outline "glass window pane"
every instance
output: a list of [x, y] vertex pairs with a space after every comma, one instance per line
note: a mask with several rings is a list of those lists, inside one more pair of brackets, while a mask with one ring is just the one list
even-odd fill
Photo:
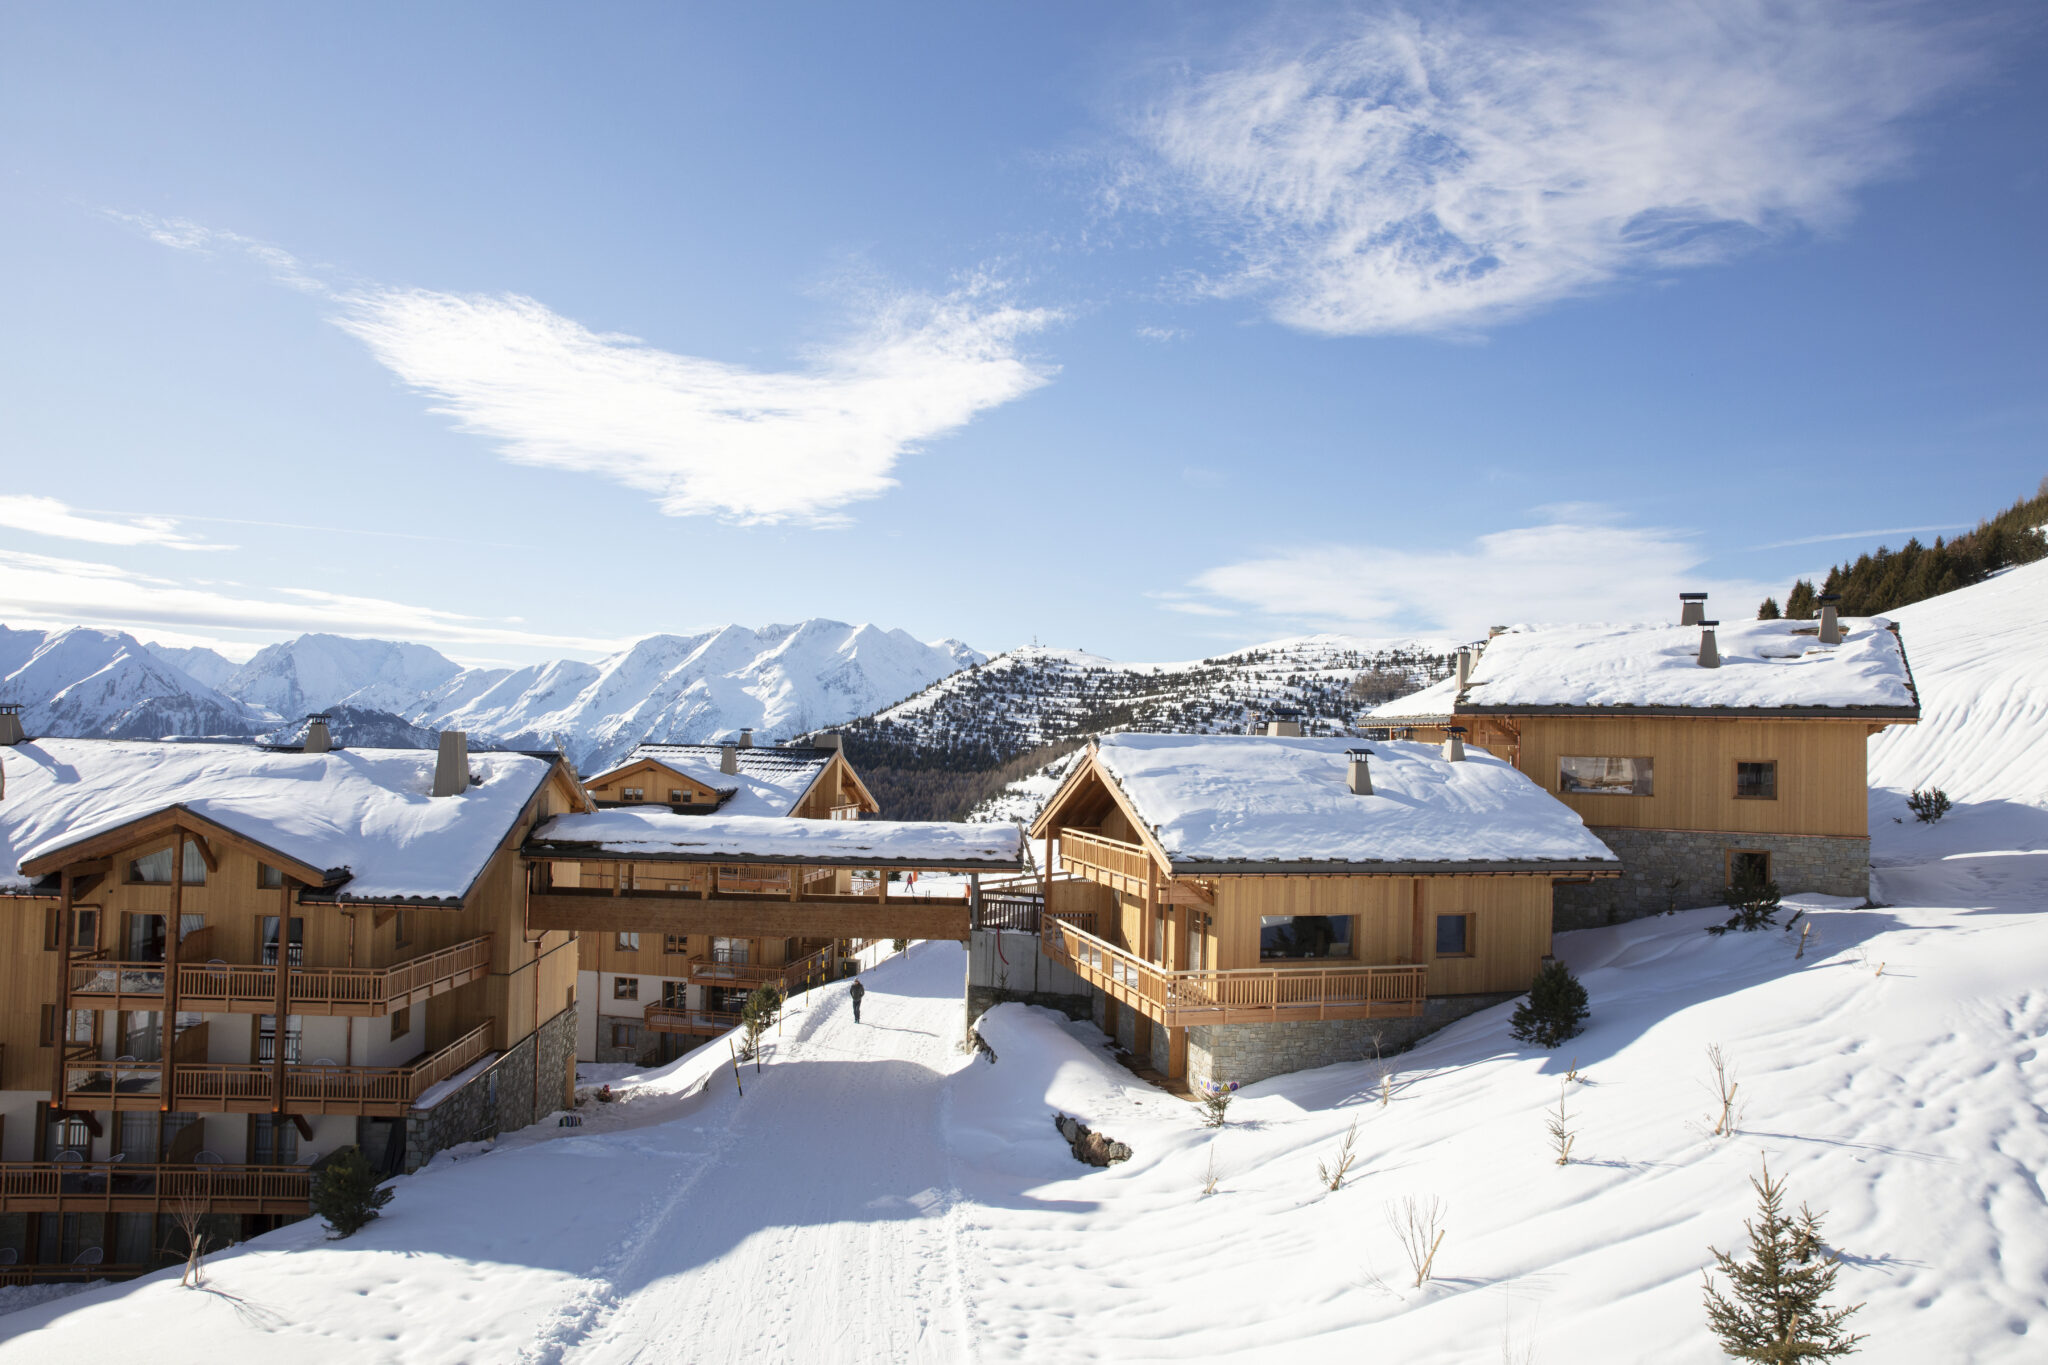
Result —
[[1349, 958], [1352, 951], [1352, 919], [1348, 917], [1326, 916], [1261, 916], [1260, 960], [1314, 958]]
[[1440, 956], [1464, 955], [1468, 952], [1469, 930], [1469, 917], [1464, 915], [1441, 915], [1436, 918], [1436, 953]]
[[1599, 757], [1568, 756], [1560, 758], [1559, 790], [1564, 793], [1653, 796], [1653, 762], [1648, 757]]

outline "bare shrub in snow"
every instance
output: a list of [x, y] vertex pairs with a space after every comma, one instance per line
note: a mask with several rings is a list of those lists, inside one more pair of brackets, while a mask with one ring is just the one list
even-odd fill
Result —
[[207, 1239], [205, 1224], [206, 1209], [203, 1201], [187, 1197], [180, 1200], [172, 1217], [173, 1223], [186, 1240], [186, 1257], [181, 1287], [201, 1288], [203, 1281], [203, 1257]]
[[1925, 789], [1917, 789], [1909, 796], [1907, 804], [1918, 820], [1924, 823], [1938, 823], [1952, 808], [1952, 802], [1940, 787], [1932, 787]]
[[1318, 1162], [1318, 1176], [1321, 1183], [1333, 1192], [1341, 1189], [1349, 1170], [1356, 1160], [1355, 1145], [1358, 1120], [1354, 1117], [1345, 1136], [1342, 1140], [1332, 1163]]
[[1389, 1068], [1382, 1067], [1380, 1071], [1379, 1100], [1381, 1108], [1387, 1107], [1390, 1101], [1391, 1085], [1391, 1072]]
[[1389, 1203], [1385, 1208], [1385, 1219], [1400, 1245], [1414, 1277], [1412, 1287], [1419, 1289], [1428, 1281], [1432, 1272], [1434, 1258], [1447, 1230], [1444, 1226], [1446, 1211], [1442, 1200], [1434, 1196], [1423, 1198], [1408, 1195], [1397, 1204]]
[[1238, 1082], [1201, 1081], [1199, 1085], [1199, 1098], [1204, 1110], [1203, 1120], [1206, 1127], [1221, 1128], [1227, 1121], [1227, 1111], [1238, 1087]]
[[1215, 1142], [1212, 1140], [1209, 1145], [1207, 1156], [1207, 1163], [1201, 1193], [1204, 1198], [1214, 1194], [1220, 1177], [1216, 1162]]
[[1724, 1297], [1715, 1287], [1712, 1271], [1704, 1273], [1704, 1300], [1710, 1326], [1727, 1356], [1758, 1362], [1801, 1362], [1836, 1358], [1853, 1353], [1864, 1336], [1846, 1333], [1842, 1324], [1864, 1305], [1833, 1310], [1824, 1303], [1839, 1274], [1839, 1256], [1826, 1252], [1820, 1237], [1820, 1218], [1803, 1204], [1796, 1220], [1783, 1212], [1785, 1180], [1770, 1177], [1766, 1162], [1761, 1179], [1750, 1179], [1759, 1199], [1758, 1217], [1744, 1223], [1751, 1243], [1747, 1260], [1710, 1247], [1719, 1271], [1729, 1279], [1730, 1297]]
[[1547, 1117], [1546, 1128], [1552, 1150], [1556, 1158], [1556, 1164], [1563, 1166], [1569, 1164], [1570, 1154], [1577, 1132], [1569, 1126], [1571, 1120], [1566, 1108], [1564, 1083], [1561, 1082], [1559, 1103], [1555, 1112]]
[[1712, 1136], [1733, 1137], [1742, 1116], [1736, 1102], [1739, 1085], [1732, 1065], [1725, 1057], [1717, 1043], [1708, 1047], [1706, 1053], [1710, 1069], [1709, 1090], [1715, 1095], [1716, 1109]]

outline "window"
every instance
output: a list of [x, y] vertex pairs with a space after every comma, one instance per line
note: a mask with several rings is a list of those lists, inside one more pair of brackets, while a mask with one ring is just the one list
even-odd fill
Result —
[[[261, 921], [261, 965], [274, 966], [278, 961], [280, 916], [262, 916]], [[294, 967], [302, 965], [304, 934], [304, 918], [294, 915], [289, 921], [285, 956], [287, 965]]]
[[[131, 883], [169, 885], [172, 881], [172, 848], [165, 847], [143, 857], [128, 861], [127, 881]], [[183, 844], [182, 882], [186, 885], [203, 885], [206, 880], [206, 864], [196, 844], [188, 841]]]
[[667, 954], [686, 954], [688, 950], [688, 939], [686, 935], [664, 935], [663, 951]]
[[622, 800], [626, 802], [641, 802], [645, 800], [645, 789], [640, 787], [624, 787], [622, 791]]
[[1729, 850], [1728, 855], [1728, 885], [1732, 887], [1750, 885], [1761, 885], [1771, 881], [1770, 855], [1767, 851]]
[[614, 978], [614, 999], [624, 1001], [637, 1001], [639, 997], [639, 978], [619, 976]]
[[686, 793], [681, 789], [670, 789], [669, 794], [669, 800], [671, 804], [681, 804], [686, 802]]
[[1567, 756], [1560, 759], [1559, 791], [1563, 793], [1653, 796], [1653, 761], [1649, 758], [1577, 757]]
[[621, 932], [616, 935], [615, 944], [615, 950], [623, 952], [638, 952], [640, 945], [640, 936], [638, 932]]
[[1472, 916], [1465, 914], [1453, 915], [1437, 915], [1436, 920], [1436, 941], [1435, 954], [1439, 957], [1467, 957], [1473, 955]]
[[394, 1041], [410, 1033], [410, 1006], [393, 1010], [389, 1016], [390, 1028], [389, 1037]]
[[1772, 800], [1777, 799], [1776, 761], [1737, 761], [1735, 795], [1737, 799]]
[[[257, 1063], [272, 1063], [277, 1060], [276, 1045], [276, 1018], [272, 1016], [259, 1016], [257, 1058]], [[300, 1042], [301, 1034], [298, 1016], [287, 1016], [284, 1060], [289, 1064], [297, 1064], [300, 1059]]]
[[260, 862], [258, 862], [258, 887], [264, 889], [281, 889], [285, 883], [281, 870]]
[[415, 912], [400, 909], [395, 916], [394, 945], [398, 947], [405, 947], [412, 944], [415, 926]]
[[261, 1165], [288, 1166], [296, 1163], [298, 1134], [295, 1126], [288, 1117], [256, 1114], [250, 1118], [250, 1159], [252, 1164]]
[[713, 961], [718, 964], [743, 965], [749, 963], [751, 941], [746, 939], [724, 938], [713, 937]]
[[687, 983], [678, 981], [664, 981], [662, 985], [662, 1005], [667, 1008], [678, 1009], [687, 1008]]
[[1312, 958], [1349, 958], [1352, 954], [1352, 919], [1348, 917], [1320, 916], [1262, 916], [1260, 922], [1260, 960]]
[[626, 1049], [637, 1048], [639, 1041], [640, 1025], [623, 1021], [614, 1021], [611, 1025], [611, 1044], [613, 1048]]

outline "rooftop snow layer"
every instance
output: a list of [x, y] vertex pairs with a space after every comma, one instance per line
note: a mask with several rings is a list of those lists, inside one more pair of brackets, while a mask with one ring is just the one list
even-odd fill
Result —
[[177, 805], [314, 868], [349, 872], [342, 899], [459, 897], [466, 892], [552, 768], [548, 760], [515, 753], [471, 753], [469, 763], [478, 782], [460, 797], [432, 798], [435, 752], [415, 750], [343, 750], [320, 754], [269, 751], [249, 745], [48, 738], [0, 749], [5, 786], [0, 802], [0, 891], [25, 891], [22, 863]]
[[[1473, 746], [1462, 763], [1445, 761], [1435, 745], [1340, 738], [1296, 738], [1122, 733], [1103, 737], [1095, 753], [1176, 863], [1281, 862], [1467, 863], [1616, 861], [1612, 852], [1585, 827], [1580, 817], [1505, 762]], [[1354, 795], [1348, 788], [1348, 749], [1368, 750], [1372, 795]]]
[[835, 750], [820, 748], [735, 747], [738, 772], [731, 775], [720, 770], [722, 746], [717, 744], [675, 744], [655, 743], [638, 745], [617, 768], [649, 758], [717, 790], [735, 793], [719, 806], [719, 814], [767, 817], [788, 816], [826, 767]]
[[556, 816], [533, 832], [533, 845], [588, 847], [609, 856], [689, 860], [828, 861], [854, 866], [913, 864], [1015, 868], [1022, 865], [1023, 833], [1013, 826], [935, 822], [848, 821], [726, 815], [680, 815], [660, 807], [612, 807], [593, 813]]
[[[1912, 708], [1917, 705], [1901, 642], [1881, 618], [1843, 620], [1843, 643], [1832, 647], [1819, 644], [1815, 623], [1789, 620], [1723, 622], [1715, 631], [1721, 667], [1703, 669], [1697, 661], [1701, 632], [1697, 626], [1656, 625], [1517, 628], [1489, 641], [1476, 661], [1462, 699], [1465, 707]], [[1454, 678], [1372, 709], [1372, 719], [1396, 720], [1451, 715], [1458, 692]]]

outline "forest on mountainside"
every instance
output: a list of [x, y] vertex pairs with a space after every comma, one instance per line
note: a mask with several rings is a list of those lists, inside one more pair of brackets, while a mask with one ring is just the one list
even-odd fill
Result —
[[1897, 552], [1885, 546], [1831, 569], [1818, 589], [1807, 578], [1795, 581], [1782, 608], [1775, 598], [1766, 598], [1759, 611], [1759, 619], [1810, 619], [1817, 615], [1821, 595], [1838, 594], [1840, 614], [1869, 617], [1981, 582], [1995, 572], [2048, 557], [2048, 477], [2044, 477], [2034, 496], [2021, 499], [1968, 532], [1949, 540], [1938, 537], [1930, 548], [1913, 537]]

